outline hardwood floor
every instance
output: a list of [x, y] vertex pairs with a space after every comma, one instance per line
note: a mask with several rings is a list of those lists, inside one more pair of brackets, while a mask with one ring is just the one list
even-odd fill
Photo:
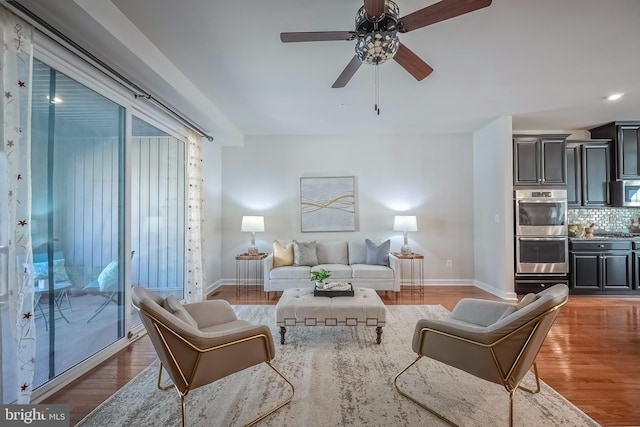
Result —
[[[548, 384], [601, 424], [605, 426], [640, 426], [640, 340], [640, 298], [628, 297], [603, 297], [571, 296], [569, 302], [562, 309], [537, 359], [540, 377]], [[75, 425], [82, 418], [156, 359], [155, 351], [146, 335], [98, 367], [47, 399], [45, 403], [66, 403], [70, 405], [71, 425]], [[440, 304], [450, 310], [462, 298], [470, 297], [500, 300], [494, 296], [475, 287], [434, 287], [425, 287], [423, 296], [414, 290], [405, 289], [397, 295], [391, 292], [380, 294], [386, 305]], [[208, 299], [226, 299], [232, 304], [275, 304], [280, 296], [274, 292], [269, 295], [262, 291], [248, 290], [237, 295], [234, 286], [224, 286]], [[516, 394], [516, 405], [525, 400]]]

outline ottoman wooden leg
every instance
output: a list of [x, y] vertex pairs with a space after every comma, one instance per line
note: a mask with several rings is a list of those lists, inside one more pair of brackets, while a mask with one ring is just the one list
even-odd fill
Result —
[[381, 343], [382, 327], [378, 326], [377, 328], [376, 326], [376, 336], [377, 334], [376, 344], [380, 344]]
[[281, 341], [280, 339], [281, 344], [284, 344], [285, 342], [285, 338], [286, 328], [283, 326], [281, 326], [280, 329]]

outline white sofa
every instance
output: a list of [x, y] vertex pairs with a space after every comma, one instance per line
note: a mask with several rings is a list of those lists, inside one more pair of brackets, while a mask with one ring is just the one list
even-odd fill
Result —
[[367, 264], [367, 250], [364, 239], [360, 241], [340, 241], [336, 240], [326, 241], [316, 241], [317, 265], [286, 265], [274, 267], [274, 251], [270, 252], [263, 262], [264, 282], [264, 290], [268, 292], [273, 291], [282, 291], [287, 289], [313, 286], [310, 277], [311, 272], [321, 269], [331, 271], [331, 276], [328, 281], [350, 282], [355, 286], [369, 288], [380, 291], [400, 291], [400, 260], [392, 254], [388, 252], [388, 265], [381, 265], [371, 263]]

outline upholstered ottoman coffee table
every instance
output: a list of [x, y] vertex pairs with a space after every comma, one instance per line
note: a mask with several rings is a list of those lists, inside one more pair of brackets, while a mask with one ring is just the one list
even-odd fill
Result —
[[276, 323], [280, 326], [281, 344], [285, 343], [286, 326], [371, 326], [376, 327], [376, 343], [381, 344], [382, 329], [386, 321], [386, 307], [374, 289], [365, 288], [354, 288], [354, 296], [344, 296], [334, 297], [314, 296], [313, 287], [289, 289], [284, 291], [276, 306]]

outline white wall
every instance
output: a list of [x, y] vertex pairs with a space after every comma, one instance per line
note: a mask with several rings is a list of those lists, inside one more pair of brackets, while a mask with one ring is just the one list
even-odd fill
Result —
[[[392, 238], [392, 251], [398, 251], [402, 243], [402, 234], [392, 230], [394, 214], [417, 214], [419, 231], [409, 233], [409, 245], [416, 251], [425, 255], [425, 277], [429, 283], [473, 283], [474, 273], [473, 248], [473, 143], [471, 134], [363, 136], [247, 136], [244, 147], [222, 147], [222, 279], [232, 280], [235, 276], [235, 255], [246, 251], [250, 241], [250, 234], [239, 232], [242, 215], [265, 215], [265, 233], [256, 233], [256, 242], [261, 251], [270, 251], [272, 240], [355, 239], [370, 238], [377, 241]], [[299, 178], [305, 176], [356, 176], [357, 232], [325, 233], [300, 233]], [[446, 259], [452, 259], [452, 268], [445, 268]], [[216, 171], [207, 170], [205, 181]], [[210, 221], [208, 210], [204, 217]]]
[[473, 238], [475, 249], [475, 277], [477, 286], [504, 298], [515, 298], [514, 287], [513, 212], [512, 133], [510, 116], [503, 116], [488, 124], [473, 134], [473, 166], [474, 174], [473, 199], [475, 220]]
[[203, 155], [204, 159], [203, 174], [203, 218], [204, 222], [202, 226], [203, 246], [203, 258], [204, 280], [205, 286], [210, 287], [220, 281], [222, 274], [221, 266], [223, 253], [222, 248], [221, 218], [222, 212], [222, 184], [221, 180], [222, 160], [222, 150], [219, 144], [215, 142], [204, 142]]

